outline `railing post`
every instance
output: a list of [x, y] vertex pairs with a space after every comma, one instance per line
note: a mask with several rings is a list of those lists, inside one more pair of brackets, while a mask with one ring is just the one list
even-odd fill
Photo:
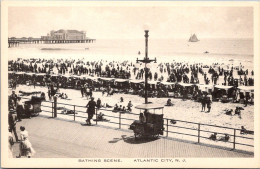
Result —
[[98, 109], [96, 107], [96, 126], [97, 124], [97, 113]]
[[54, 118], [58, 117], [57, 116], [57, 98], [58, 97], [54, 96]]
[[200, 143], [200, 122], [198, 125], [198, 143]]
[[75, 120], [75, 112], [76, 114], [75, 109], [75, 104], [74, 107], [74, 122]]
[[52, 119], [54, 117], [53, 113], [54, 113], [53, 101], [52, 103], [51, 101], [52, 105]]
[[235, 149], [235, 145], [236, 145], [235, 141], [236, 137], [236, 129], [234, 129], [234, 136], [233, 145], [233, 149]]
[[119, 110], [119, 129], [121, 129], [121, 112]]
[[167, 117], [167, 126], [166, 137], [168, 137], [168, 121], [169, 119]]

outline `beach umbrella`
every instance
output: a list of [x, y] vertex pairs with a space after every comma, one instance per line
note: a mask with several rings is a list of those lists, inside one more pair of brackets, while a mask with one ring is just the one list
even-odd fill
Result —
[[239, 86], [238, 89], [246, 92], [254, 92], [254, 86]]
[[99, 79], [106, 81], [111, 81], [115, 79], [116, 78], [105, 78], [103, 77]]
[[184, 87], [194, 86], [193, 85], [195, 84], [183, 83], [177, 83], [180, 85]]
[[25, 72], [18, 72], [14, 73], [20, 75], [21, 74], [25, 74]]
[[160, 82], [158, 81], [148, 81], [148, 85], [149, 84], [155, 85]]
[[35, 75], [35, 73], [30, 73], [28, 72], [24, 74], [31, 76]]
[[45, 76], [47, 74], [45, 73], [37, 73], [36, 76]]
[[223, 89], [227, 90], [233, 88], [233, 86], [230, 86], [218, 85], [213, 86], [216, 88]]
[[130, 83], [144, 83], [144, 80], [137, 80], [134, 79], [130, 80]]
[[115, 82], [121, 83], [130, 81], [127, 79], [115, 79]]

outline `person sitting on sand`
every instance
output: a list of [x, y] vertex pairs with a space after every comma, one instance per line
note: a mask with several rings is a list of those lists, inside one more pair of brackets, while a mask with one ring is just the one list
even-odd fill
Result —
[[123, 109], [122, 105], [120, 105], [118, 109], [120, 111], [124, 110]]
[[221, 141], [225, 142], [229, 141], [230, 137], [228, 134], [225, 134], [225, 136], [220, 138], [219, 141]]
[[131, 102], [130, 100], [127, 106], [127, 110], [131, 112], [132, 110], [131, 106], [132, 107], [133, 106]]
[[217, 140], [217, 133], [213, 133], [215, 134], [210, 134], [212, 135], [208, 138], [214, 141]]
[[241, 110], [244, 110], [242, 109], [244, 108], [241, 109], [241, 107], [236, 107], [235, 112], [235, 116], [237, 114], [241, 119]]
[[170, 120], [171, 125], [172, 124], [176, 124], [178, 122], [175, 120]]
[[105, 107], [110, 108], [112, 108], [112, 106], [111, 106], [107, 103], [105, 103]]
[[126, 109], [124, 105], [121, 110], [121, 111], [125, 112], [123, 111], [126, 111]]
[[66, 93], [62, 93], [58, 94], [58, 98], [59, 97], [62, 99], [67, 99], [68, 97]]
[[173, 102], [172, 104], [171, 99], [168, 99], [167, 102], [166, 106], [173, 106]]
[[233, 109], [226, 109], [224, 110], [226, 115], [232, 115]]
[[116, 103], [113, 110], [116, 111], [120, 110], [119, 109], [118, 105]]
[[247, 134], [247, 131], [245, 127], [243, 126], [241, 126], [240, 134]]
[[97, 121], [104, 121], [105, 120], [103, 116], [105, 115], [101, 112], [97, 115]]

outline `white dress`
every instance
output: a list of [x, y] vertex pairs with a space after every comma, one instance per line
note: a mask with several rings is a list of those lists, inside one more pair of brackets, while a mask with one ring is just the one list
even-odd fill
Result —
[[28, 132], [25, 130], [20, 132], [21, 137], [20, 150], [20, 155], [23, 156], [33, 156], [35, 154], [35, 150], [33, 149], [32, 145], [29, 140], [28, 137]]

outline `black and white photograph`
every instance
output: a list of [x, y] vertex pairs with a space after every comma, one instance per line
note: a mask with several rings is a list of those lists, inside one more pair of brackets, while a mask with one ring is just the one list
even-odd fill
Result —
[[2, 2], [1, 67], [1, 141], [2, 167], [143, 167], [232, 167], [259, 167], [259, 138], [259, 105], [253, 103], [259, 94], [255, 86], [259, 85], [259, 2], [182, 2], [155, 2], [151, 1], [133, 2], [52, 2], [23, 3], [12, 1]]

